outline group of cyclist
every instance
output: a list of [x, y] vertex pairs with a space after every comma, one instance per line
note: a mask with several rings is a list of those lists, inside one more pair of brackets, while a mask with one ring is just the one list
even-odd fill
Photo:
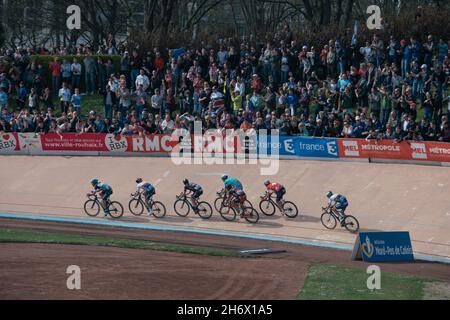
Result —
[[[242, 219], [244, 216], [244, 204], [247, 198], [243, 185], [238, 179], [224, 175], [220, 178], [224, 182], [225, 197], [232, 202], [240, 214]], [[109, 216], [109, 211], [108, 207], [109, 199], [114, 192], [111, 186], [102, 182], [98, 179], [92, 179], [91, 183], [94, 189], [89, 195], [93, 195], [98, 193], [101, 197], [105, 211], [105, 216]], [[345, 196], [329, 191], [326, 195], [330, 206], [335, 208], [340, 215], [339, 218], [341, 225], [344, 223], [345, 215], [345, 211], [349, 204]], [[273, 193], [276, 197], [276, 204], [281, 208], [283, 204], [283, 198], [286, 193], [285, 187], [279, 183], [268, 180], [263, 181], [266, 188], [266, 194], [269, 198]], [[191, 182], [187, 179], [183, 179], [184, 188], [184, 192], [191, 197], [194, 206], [194, 210], [198, 210], [198, 203], [200, 198], [203, 194], [203, 188], [199, 184]], [[137, 190], [137, 194], [142, 194], [146, 200], [147, 204], [151, 203], [153, 197], [156, 193], [156, 188], [150, 183], [145, 181], [141, 178], [136, 178]], [[152, 206], [148, 204], [148, 214], [152, 216]]]

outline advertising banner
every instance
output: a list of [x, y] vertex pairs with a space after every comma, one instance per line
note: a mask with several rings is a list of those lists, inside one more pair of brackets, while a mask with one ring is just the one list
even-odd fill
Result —
[[125, 136], [109, 134], [97, 134], [87, 133], [83, 134], [67, 133], [62, 134], [10, 133], [0, 133], [0, 154], [46, 154], [62, 154], [66, 152], [83, 155], [99, 153], [106, 154], [119, 154], [126, 153], [130, 156], [134, 153], [167, 155], [174, 154], [202, 154], [206, 156], [225, 154], [234, 154], [239, 156], [252, 155], [261, 157], [270, 156], [277, 156], [288, 158], [314, 158], [335, 159], [339, 158], [348, 159], [390, 159], [404, 161], [416, 161], [444, 163], [450, 163], [450, 143], [434, 142], [420, 142], [406, 141], [398, 143], [392, 140], [379, 140], [319, 138], [253, 135], [230, 135], [226, 136], [221, 134], [197, 135], [160, 135], [138, 136]]
[[94, 152], [105, 151], [109, 151], [105, 143], [105, 135], [101, 134], [73, 134], [69, 133], [65, 134], [59, 134], [53, 133], [49, 134], [41, 135], [41, 143], [43, 151], [90, 151]]
[[301, 157], [324, 158], [339, 158], [337, 139], [319, 138], [297, 137], [280, 137], [281, 146], [280, 153], [281, 156], [296, 156]]
[[258, 154], [262, 154], [273, 155], [277, 154], [282, 157], [299, 157], [322, 158], [339, 158], [339, 155], [337, 139], [298, 137], [291, 137], [281, 136], [277, 137], [276, 141], [270, 136], [263, 139], [259, 136], [258, 143]]
[[1, 133], [0, 136], [0, 154], [9, 154], [20, 151], [20, 147], [17, 133]]
[[450, 144], [439, 142], [423, 142], [405, 141], [398, 143], [392, 140], [384, 140], [378, 141], [374, 140], [354, 139], [338, 139], [339, 149], [339, 154], [341, 158], [362, 158], [410, 160], [421, 161], [446, 162], [450, 162]]
[[341, 139], [338, 141], [339, 145], [339, 155], [343, 158], [369, 158], [392, 159], [396, 159], [411, 160], [411, 149], [407, 142], [396, 143], [395, 141], [389, 140], [384, 140], [378, 141], [374, 140], [354, 139]]
[[366, 262], [410, 262], [414, 261], [414, 257], [409, 232], [360, 232], [356, 240], [352, 256], [353, 260], [362, 260]]

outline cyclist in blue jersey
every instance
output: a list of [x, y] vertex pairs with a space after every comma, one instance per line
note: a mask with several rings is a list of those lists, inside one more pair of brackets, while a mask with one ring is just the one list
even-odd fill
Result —
[[222, 181], [224, 182], [225, 189], [227, 189], [227, 185], [231, 185], [234, 190], [244, 190], [242, 183], [237, 179], [235, 178], [231, 178], [227, 175], [223, 175], [222, 177]]
[[344, 196], [339, 194], [335, 194], [331, 191], [329, 191], [326, 196], [329, 200], [329, 205], [335, 207], [336, 211], [340, 213], [340, 217], [339, 218], [341, 225], [343, 225], [345, 217], [345, 211], [349, 204], [347, 198]]
[[113, 193], [113, 189], [108, 184], [104, 183], [103, 183], [97, 179], [91, 179], [91, 184], [94, 188], [94, 190], [87, 196], [92, 195], [99, 193], [102, 200], [102, 204], [104, 208], [105, 216], [105, 217], [109, 215], [109, 199], [110, 197]]
[[140, 194], [144, 195], [146, 203], [147, 203], [148, 211], [148, 215], [150, 216], [153, 214], [151, 202], [152, 202], [152, 197], [156, 194], [156, 190], [154, 186], [150, 183], [146, 182], [141, 178], [137, 178], [136, 180], [137, 188], [137, 193]]

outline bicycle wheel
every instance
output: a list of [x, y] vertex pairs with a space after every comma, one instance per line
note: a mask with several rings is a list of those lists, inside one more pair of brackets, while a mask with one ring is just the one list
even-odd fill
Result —
[[345, 228], [350, 232], [355, 233], [359, 231], [359, 224], [358, 220], [354, 217], [350, 215], [349, 215], [345, 217], [344, 222]]
[[109, 208], [109, 213], [112, 218], [117, 219], [121, 218], [123, 215], [124, 210], [122, 204], [116, 201], [114, 201], [110, 203]]
[[298, 215], [298, 209], [296, 205], [292, 202], [288, 201], [286, 201], [283, 206], [283, 210], [285, 215], [290, 218], [296, 218]]
[[231, 207], [227, 206], [228, 207], [222, 207], [220, 211], [220, 214], [224, 220], [229, 221], [235, 221], [237, 216], [235, 209]]
[[174, 209], [177, 215], [181, 216], [182, 217], [187, 217], [190, 211], [190, 206], [186, 199], [178, 199], [174, 204]]
[[131, 199], [129, 202], [129, 209], [132, 214], [136, 216], [140, 216], [143, 214], [144, 210], [144, 205], [140, 199]]
[[256, 224], [259, 220], [259, 216], [258, 212], [254, 209], [249, 207], [245, 207], [247, 208], [244, 208], [244, 217], [246, 221], [252, 224]]
[[331, 214], [327, 212], [325, 213], [323, 213], [321, 217], [321, 221], [324, 227], [331, 230], [336, 228], [337, 222], [335, 217]]
[[264, 215], [269, 216], [273, 216], [275, 213], [275, 206], [271, 201], [267, 200], [262, 200], [259, 205], [261, 211]]
[[166, 208], [164, 204], [158, 201], [154, 201], [152, 206], [153, 214], [156, 218], [163, 218], [166, 214]]
[[203, 219], [207, 219], [211, 218], [212, 214], [212, 208], [210, 204], [206, 202], [200, 202], [198, 205], [198, 212], [199, 216]]
[[214, 203], [215, 210], [220, 213], [221, 208], [223, 207], [224, 199], [225, 198], [217, 198]]
[[252, 203], [248, 200], [247, 200], [243, 203], [244, 207], [248, 207], [253, 209], [254, 208]]
[[96, 217], [100, 212], [100, 206], [97, 201], [93, 200], [89, 200], [85, 202], [84, 206], [84, 210], [87, 215], [91, 217]]

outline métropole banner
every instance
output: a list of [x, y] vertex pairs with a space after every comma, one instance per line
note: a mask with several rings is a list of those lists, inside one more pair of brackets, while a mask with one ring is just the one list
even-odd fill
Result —
[[342, 158], [386, 159], [409, 160], [423, 161], [446, 162], [450, 162], [450, 144], [439, 142], [421, 142], [405, 141], [398, 143], [392, 140], [383, 140], [379, 141], [375, 140], [353, 139], [338, 139], [339, 149], [339, 156]]

